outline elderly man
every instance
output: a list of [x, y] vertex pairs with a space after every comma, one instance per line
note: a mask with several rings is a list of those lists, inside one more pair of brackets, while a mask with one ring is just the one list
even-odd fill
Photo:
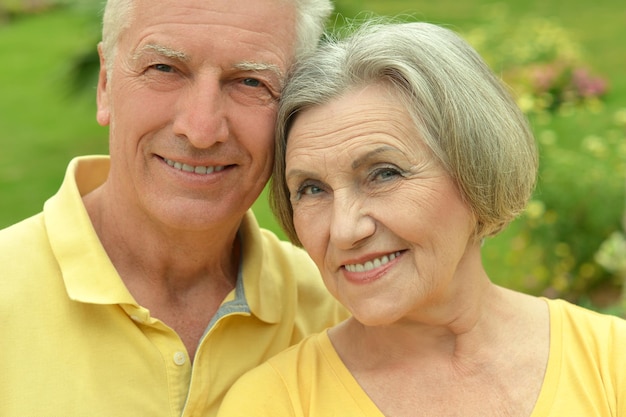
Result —
[[297, 55], [315, 46], [331, 7], [327, 0], [159, 0], [109, 0], [103, 19], [103, 40], [99, 47], [101, 66], [97, 91], [97, 120], [110, 131], [110, 157], [81, 157], [71, 161], [59, 192], [44, 204], [43, 212], [0, 232], [2, 274], [0, 280], [0, 416], [213, 416], [226, 390], [242, 373], [313, 332], [319, 331], [345, 317], [344, 310], [327, 295], [316, 269], [305, 253], [259, 227], [249, 209], [269, 178], [273, 160], [273, 134], [277, 105], [286, 73]]

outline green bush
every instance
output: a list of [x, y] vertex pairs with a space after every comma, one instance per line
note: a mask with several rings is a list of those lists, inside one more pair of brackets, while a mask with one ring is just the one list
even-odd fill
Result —
[[520, 106], [526, 113], [533, 114], [553, 113], [581, 105], [590, 106], [597, 105], [600, 98], [607, 93], [608, 86], [606, 80], [593, 74], [585, 64], [583, 54], [580, 46], [568, 31], [549, 19], [536, 17], [523, 17], [514, 21], [510, 18], [505, 5], [497, 4], [488, 9], [486, 23], [476, 27], [466, 33], [465, 37], [515, 91]]
[[44, 11], [58, 4], [58, 0], [0, 0], [0, 22], [22, 14], [34, 13]]
[[554, 22], [541, 18], [518, 18], [514, 23], [503, 7], [498, 5], [486, 18], [486, 22], [467, 32], [465, 36], [511, 87], [520, 105], [532, 122], [540, 150], [540, 166], [537, 190], [524, 215], [513, 224], [510, 231], [486, 245], [487, 259], [499, 264], [495, 269], [517, 271], [499, 279], [507, 286], [549, 297], [561, 297], [598, 308], [615, 308], [625, 273], [605, 267], [598, 260], [609, 263], [599, 250], [608, 238], [621, 229], [626, 171], [626, 108], [612, 114], [602, 101], [608, 92], [608, 81], [592, 73], [585, 63], [584, 54], [576, 40], [564, 29]]

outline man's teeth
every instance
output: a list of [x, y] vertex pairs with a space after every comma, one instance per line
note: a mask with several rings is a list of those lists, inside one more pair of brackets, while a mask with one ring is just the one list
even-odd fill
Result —
[[210, 174], [214, 172], [219, 172], [223, 170], [225, 166], [193, 166], [185, 164], [164, 158], [164, 161], [170, 166], [176, 169], [181, 170], [187, 172], [193, 172], [199, 174]]
[[363, 264], [346, 264], [345, 267], [347, 271], [352, 272], [366, 272], [379, 267], [386, 264], [394, 259], [401, 254], [397, 252], [392, 254], [383, 256], [383, 257], [368, 261]]

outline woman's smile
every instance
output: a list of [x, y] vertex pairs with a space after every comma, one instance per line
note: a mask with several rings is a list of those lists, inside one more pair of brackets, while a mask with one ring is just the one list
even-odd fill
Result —
[[367, 261], [363, 263], [346, 264], [344, 267], [347, 271], [352, 272], [368, 272], [372, 270], [376, 269], [388, 263], [396, 258], [396, 257], [401, 255], [400, 251], [393, 253]]
[[370, 283], [381, 278], [388, 273], [399, 260], [403, 253], [402, 251], [397, 251], [362, 262], [358, 262], [346, 264], [342, 266], [341, 271], [348, 282], [356, 284], [365, 284]]

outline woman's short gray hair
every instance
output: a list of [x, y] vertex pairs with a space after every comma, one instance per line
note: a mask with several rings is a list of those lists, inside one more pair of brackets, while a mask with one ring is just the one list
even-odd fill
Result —
[[[327, 19], [333, 11], [333, 6], [330, 0], [282, 0], [287, 3], [294, 2], [296, 7], [296, 31], [297, 35], [295, 55], [297, 57], [310, 51], [316, 47], [323, 32]], [[107, 0], [103, 16], [102, 39], [102, 47], [109, 73], [115, 57], [117, 43], [124, 30], [132, 24], [133, 16], [136, 0]]]
[[405, 105], [424, 141], [454, 180], [477, 218], [476, 238], [481, 239], [499, 232], [522, 212], [535, 187], [538, 160], [535, 142], [527, 120], [505, 86], [493, 73], [474, 49], [453, 31], [429, 23], [397, 23], [371, 22], [362, 25], [345, 39], [329, 39], [314, 53], [301, 60], [295, 67], [283, 92], [277, 120], [275, 163], [270, 192], [272, 208], [285, 232], [294, 243], [300, 244], [293, 225], [293, 214], [285, 179], [285, 154], [290, 127], [299, 112], [307, 108], [325, 104], [353, 89], [376, 83], [387, 83]]

